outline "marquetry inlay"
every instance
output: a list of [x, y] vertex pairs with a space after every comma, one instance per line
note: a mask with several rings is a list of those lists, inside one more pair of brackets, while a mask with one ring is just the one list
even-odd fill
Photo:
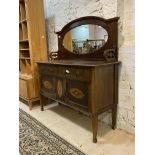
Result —
[[51, 82], [50, 82], [46, 80], [42, 82], [44, 83], [43, 84], [46, 89], [52, 89], [52, 85]]
[[70, 91], [69, 91], [72, 96], [78, 99], [82, 99], [84, 96], [84, 94], [80, 89], [76, 88], [71, 88]]
[[58, 79], [57, 86], [57, 92], [59, 97], [62, 97], [63, 91], [62, 86], [62, 82], [59, 80]]

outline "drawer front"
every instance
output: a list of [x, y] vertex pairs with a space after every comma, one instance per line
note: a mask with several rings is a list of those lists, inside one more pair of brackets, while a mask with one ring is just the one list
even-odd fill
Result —
[[91, 72], [90, 68], [80, 67], [76, 67], [64, 66], [60, 66], [59, 69], [59, 75], [66, 78], [75, 80], [86, 81], [90, 81], [91, 79]]
[[83, 107], [88, 108], [88, 84], [87, 82], [83, 82], [77, 81], [67, 80], [66, 83], [66, 91], [65, 98], [66, 96], [66, 101], [73, 104], [76, 104]]
[[57, 75], [58, 73], [58, 66], [50, 65], [39, 65], [38, 69], [39, 67], [39, 72], [40, 74], [53, 75]]
[[27, 82], [29, 81], [22, 80], [24, 79], [19, 79], [19, 95], [25, 98], [28, 98], [28, 91]]

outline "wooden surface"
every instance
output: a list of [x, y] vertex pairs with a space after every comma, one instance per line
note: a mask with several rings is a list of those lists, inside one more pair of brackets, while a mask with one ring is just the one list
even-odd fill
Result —
[[28, 91], [27, 82], [29, 81], [21, 79], [19, 81], [19, 91], [20, 89], [19, 95], [24, 97], [26, 98], [30, 97], [28, 95]]
[[[19, 93], [21, 98], [24, 99], [30, 103], [30, 109], [32, 109], [32, 101], [36, 101], [38, 99], [39, 101], [39, 86], [38, 77], [37, 66], [35, 62], [35, 61], [42, 60], [47, 60], [47, 49], [46, 44], [45, 27], [44, 12], [43, 5], [43, 1], [41, 0], [23, 0], [19, 2], [19, 14], [20, 12], [19, 18], [20, 16], [19, 23], [19, 61], [20, 67], [19, 65], [20, 71], [20, 77], [19, 75], [20, 83], [20, 87], [19, 89], [20, 93]], [[27, 94], [25, 93], [27, 90]]]
[[[91, 60], [99, 60], [107, 62], [116, 61], [118, 60], [117, 41], [118, 32], [118, 28], [117, 24], [119, 19], [119, 17], [117, 17], [109, 19], [104, 19], [99, 17], [91, 16], [85, 16], [87, 17], [82, 17], [74, 20], [64, 26], [61, 31], [60, 31], [56, 33], [58, 36], [58, 58], [56, 59], [75, 59], [82, 60], [80, 59]], [[76, 54], [76, 50], [75, 52], [71, 52], [65, 48], [63, 43], [65, 35], [71, 30], [78, 26], [85, 25], [88, 24], [94, 24], [102, 27], [107, 31], [108, 35], [108, 39], [105, 45], [94, 52], [86, 54]]]
[[60, 65], [65, 66], [63, 65], [70, 66], [103, 66], [115, 64], [119, 64], [121, 62], [119, 61], [110, 62], [98, 61], [92, 61], [78, 60], [78, 61], [75, 59], [71, 59], [73, 60], [60, 60], [46, 61], [37, 61], [35, 62], [42, 64], [40, 63], [47, 64]]
[[[118, 74], [116, 69], [119, 63], [120, 62], [113, 63], [109, 63], [103, 66], [103, 61], [99, 66], [99, 61], [97, 65], [92, 65], [86, 66], [81, 63], [81, 66], [69, 65], [65, 64], [63, 60], [64, 66], [60, 63], [48, 63], [38, 62], [39, 74], [40, 76], [41, 96], [47, 97], [52, 99], [58, 102], [68, 106], [89, 116], [92, 117], [93, 142], [97, 142], [97, 118], [99, 114], [110, 109], [113, 109], [112, 116], [112, 128], [114, 128], [116, 123], [117, 97], [117, 78]], [[41, 110], [43, 110], [43, 101], [41, 104]]]
[[[116, 125], [116, 120], [118, 97], [118, 66], [120, 62], [118, 60], [117, 42], [118, 32], [118, 21], [119, 17], [114, 18], [110, 19], [105, 19], [98, 17], [91, 16], [87, 16], [76, 19], [64, 26], [60, 32], [57, 32], [58, 38], [58, 51], [54, 53], [56, 57], [52, 57], [52, 52], [50, 55], [52, 61], [37, 61], [39, 69], [40, 84], [41, 104], [41, 110], [43, 110], [43, 100], [45, 96], [60, 103], [70, 107], [92, 118], [92, 122], [93, 142], [96, 143], [97, 141], [97, 133], [98, 115], [110, 109], [112, 110], [112, 128], [114, 129]], [[103, 27], [108, 33], [108, 39], [105, 45], [96, 51], [92, 53], [84, 54], [76, 54], [67, 50], [64, 46], [63, 42], [64, 40], [64, 36], [72, 29], [83, 24], [94, 24]], [[69, 36], [65, 41], [68, 40], [68, 46], [70, 46], [70, 40]]]

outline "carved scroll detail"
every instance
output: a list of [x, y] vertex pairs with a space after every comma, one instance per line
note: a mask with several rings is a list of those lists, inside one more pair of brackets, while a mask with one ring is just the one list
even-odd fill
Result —
[[103, 53], [103, 55], [107, 61], [111, 61], [116, 59], [116, 54], [115, 49], [106, 49]]

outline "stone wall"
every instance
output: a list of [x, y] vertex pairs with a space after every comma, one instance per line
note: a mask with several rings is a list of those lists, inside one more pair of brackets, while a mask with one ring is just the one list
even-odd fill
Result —
[[[105, 18], [111, 18], [116, 16], [120, 16], [119, 25], [119, 60], [122, 61], [119, 72], [119, 100], [118, 109], [117, 124], [117, 128], [123, 129], [129, 132], [134, 133], [134, 89], [135, 91], [134, 84], [134, 68], [135, 70], [134, 61], [134, 54], [135, 56], [134, 47], [134, 0], [77, 0], [44, 0], [45, 13], [46, 19], [46, 27], [48, 47], [48, 52], [56, 51], [58, 49], [57, 40], [57, 36], [53, 33], [56, 31], [60, 31], [62, 27], [71, 21], [77, 18], [90, 15], [97, 16]], [[100, 114], [99, 119], [109, 124], [111, 123], [110, 111], [106, 113], [101, 115]]]

